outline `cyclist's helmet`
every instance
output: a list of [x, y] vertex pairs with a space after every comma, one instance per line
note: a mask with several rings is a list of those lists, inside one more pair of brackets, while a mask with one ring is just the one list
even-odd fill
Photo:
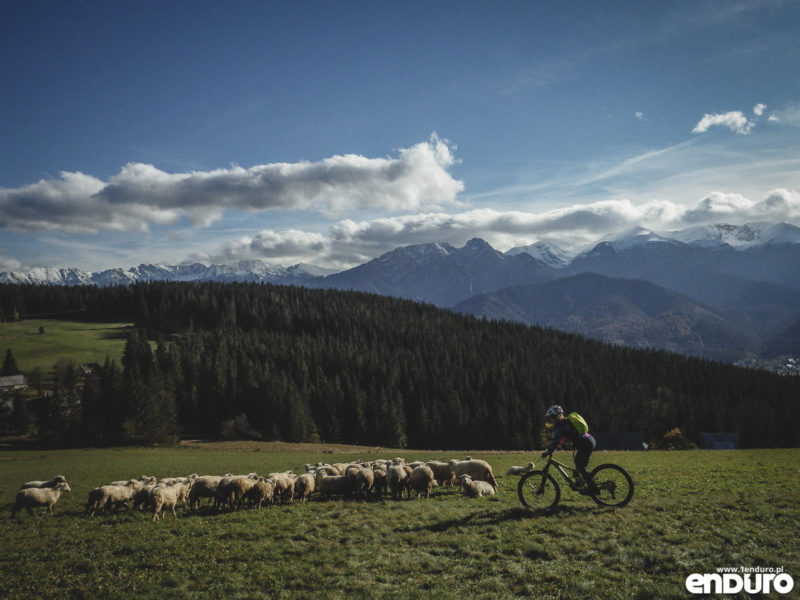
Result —
[[559, 414], [565, 413], [560, 405], [554, 405], [547, 409], [545, 416], [547, 418], [555, 418]]

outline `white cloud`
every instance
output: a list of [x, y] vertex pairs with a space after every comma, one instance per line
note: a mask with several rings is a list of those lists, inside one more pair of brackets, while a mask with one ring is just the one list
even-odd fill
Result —
[[692, 133], [706, 133], [711, 127], [718, 126], [723, 126], [740, 135], [747, 135], [756, 124], [748, 120], [741, 111], [731, 111], [723, 114], [705, 114], [692, 131]]
[[18, 260], [1, 256], [0, 257], [0, 272], [6, 272], [19, 270], [21, 268], [21, 264]]
[[368, 158], [357, 155], [338, 155], [316, 162], [283, 163], [259, 165], [246, 169], [237, 166], [205, 172], [167, 173], [149, 164], [132, 163], [125, 166], [107, 182], [81, 173], [62, 173], [60, 179], [50, 179], [17, 189], [0, 189], [0, 228], [30, 231], [84, 232], [146, 230], [153, 224], [174, 224], [185, 216], [196, 226], [206, 226], [221, 217], [225, 210], [262, 211], [275, 209], [294, 210], [313, 210], [332, 215], [358, 209], [403, 211], [438, 208], [454, 202], [464, 183], [453, 178], [447, 170], [456, 163], [448, 142], [433, 135], [430, 140], [401, 150], [396, 158]]
[[757, 116], [762, 116], [767, 107], [765, 104], [761, 103], [757, 104], [753, 107], [753, 113]]
[[459, 247], [473, 237], [481, 237], [500, 250], [531, 243], [544, 238], [566, 246], [578, 247], [636, 226], [643, 226], [660, 232], [702, 224], [724, 222], [733, 224], [769, 220], [800, 223], [800, 194], [791, 190], [779, 189], [768, 193], [764, 198], [753, 200], [741, 195], [716, 192], [706, 195], [691, 207], [667, 201], [654, 201], [636, 204], [626, 200], [605, 201], [539, 212], [481, 209], [452, 214], [438, 212], [399, 216], [360, 221], [346, 219], [331, 225], [326, 235], [295, 230], [279, 232], [266, 230], [251, 238], [243, 238], [227, 245], [206, 257], [209, 262], [230, 262], [246, 258], [261, 258], [277, 264], [307, 262], [334, 268], [348, 268], [367, 261], [402, 245], [438, 242], [447, 242]]
[[640, 121], [645, 121], [646, 119], [643, 112], [639, 111], [638, 110], [635, 114], [636, 119]]

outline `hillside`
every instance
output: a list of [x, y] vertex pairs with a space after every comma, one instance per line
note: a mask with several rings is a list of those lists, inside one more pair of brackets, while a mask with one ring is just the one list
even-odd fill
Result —
[[[22, 319], [49, 303], [50, 311], [84, 309], [86, 317], [112, 317], [137, 323], [119, 365], [107, 364], [81, 389], [43, 407], [40, 417], [54, 437], [102, 443], [150, 443], [183, 434], [215, 436], [237, 423], [251, 435], [269, 440], [333, 442], [419, 448], [529, 448], [539, 446], [545, 408], [554, 402], [582, 410], [596, 431], [642, 431], [653, 441], [678, 425], [696, 439], [701, 431], [737, 431], [746, 446], [796, 445], [800, 380], [666, 353], [617, 347], [550, 329], [481, 320], [415, 302], [362, 293], [250, 284], [152, 283], [123, 288], [0, 286], [0, 306], [15, 305]], [[782, 414], [781, 420], [752, 418], [762, 414]], [[157, 340], [155, 353], [147, 340]]]
[[724, 360], [732, 360], [740, 356], [758, 351], [755, 335], [744, 320], [724, 309], [710, 309], [686, 297], [647, 281], [613, 278], [590, 273], [585, 273], [538, 285], [518, 286], [474, 297], [455, 306], [454, 310], [475, 316], [516, 321], [573, 332], [611, 343], [640, 348], [655, 348]]

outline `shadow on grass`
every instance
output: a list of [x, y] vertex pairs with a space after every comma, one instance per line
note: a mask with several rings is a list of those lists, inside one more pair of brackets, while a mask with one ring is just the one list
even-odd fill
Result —
[[411, 527], [402, 527], [395, 529], [395, 532], [411, 532], [428, 531], [438, 533], [465, 526], [478, 527], [483, 527], [501, 524], [505, 522], [528, 520], [534, 518], [556, 518], [574, 515], [586, 515], [611, 512], [615, 509], [608, 508], [599, 509], [592, 506], [577, 506], [561, 505], [552, 510], [531, 510], [521, 507], [509, 508], [501, 511], [487, 510], [470, 514], [461, 518], [445, 520], [435, 523]]

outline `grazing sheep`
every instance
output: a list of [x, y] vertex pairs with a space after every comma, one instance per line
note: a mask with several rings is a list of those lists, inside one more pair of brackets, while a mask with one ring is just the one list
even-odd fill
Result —
[[380, 499], [382, 496], [387, 486], [386, 475], [387, 473], [385, 469], [381, 468], [375, 468], [373, 471], [374, 478], [373, 485], [374, 494], [376, 499]]
[[251, 506], [254, 506], [259, 509], [263, 503], [272, 504], [274, 499], [275, 481], [271, 479], [260, 478], [255, 483], [245, 494], [243, 498], [249, 502]]
[[[141, 487], [148, 485], [157, 483], [156, 477], [152, 476], [148, 476], [142, 475], [135, 481], [139, 482]], [[107, 485], [119, 485], [123, 486], [127, 484], [129, 480], [119, 480], [117, 481], [112, 481]]]
[[454, 486], [456, 483], [456, 479], [452, 471], [451, 471], [449, 463], [438, 461], [429, 461], [425, 464], [432, 470], [435, 479], [438, 485], [441, 486], [449, 485]]
[[123, 505], [127, 507], [128, 501], [132, 499], [136, 493], [140, 489], [138, 480], [130, 480], [123, 485], [106, 485], [97, 487], [90, 491], [86, 509], [93, 517], [99, 509], [104, 509], [118, 508]]
[[176, 507], [180, 494], [181, 488], [180, 484], [157, 484], [152, 489], [150, 493], [151, 497], [151, 504], [153, 508], [153, 521], [159, 520], [160, 517], [163, 521], [163, 515], [160, 515], [161, 511], [166, 508], [171, 509], [174, 516], [177, 518]]
[[487, 496], [493, 496], [495, 493], [495, 488], [488, 482], [479, 480], [475, 481], [468, 475], [464, 474], [459, 477], [460, 484], [464, 495], [473, 498]]
[[465, 474], [470, 476], [474, 480], [486, 481], [491, 484], [494, 489], [497, 490], [497, 482], [493, 474], [492, 468], [487, 461], [476, 459], [472, 459], [461, 461], [452, 458], [448, 463], [455, 478], [460, 478], [460, 476]]
[[223, 477], [221, 476], [202, 476], [195, 479], [189, 494], [189, 506], [193, 508], [198, 508], [200, 503], [200, 498], [212, 498], [216, 499], [219, 484]]
[[529, 462], [526, 466], [512, 466], [507, 470], [506, 475], [513, 476], [511, 475], [517, 476], [522, 475], [533, 469], [535, 466], [533, 462]]
[[290, 471], [282, 473], [272, 473], [267, 477], [275, 481], [275, 499], [284, 502], [291, 502], [294, 496], [295, 489], [295, 482], [296, 476]]
[[59, 483], [67, 483], [66, 478], [62, 475], [57, 475], [52, 479], [48, 481], [30, 481], [23, 484], [19, 489], [42, 488], [53, 488]]
[[368, 498], [375, 484], [375, 473], [373, 469], [368, 467], [363, 467], [356, 473], [355, 492], [356, 494], [365, 498]]
[[352, 485], [350, 480], [343, 476], [337, 476], [319, 475], [316, 479], [316, 491], [327, 499], [332, 495], [350, 496], [352, 493]]
[[404, 467], [400, 465], [393, 465], [387, 470], [386, 477], [387, 485], [391, 491], [393, 499], [398, 500], [402, 499], [402, 493], [404, 489], [408, 489], [408, 474]]
[[142, 488], [135, 493], [132, 499], [134, 509], [140, 509], [144, 506], [149, 506], [150, 502], [152, 488], [153, 489], [157, 483], [146, 483]]
[[432, 469], [426, 465], [422, 464], [414, 468], [409, 479], [409, 484], [412, 490], [417, 493], [417, 498], [424, 493], [426, 498], [429, 498], [431, 488], [437, 484]]
[[316, 487], [316, 480], [310, 473], [306, 473], [299, 476], [294, 482], [294, 497], [299, 498], [300, 503], [305, 503], [308, 499], [311, 493], [313, 493]]
[[217, 507], [227, 502], [229, 509], [234, 509], [241, 501], [244, 494], [248, 490], [255, 484], [258, 478], [254, 472], [246, 476], [242, 475], [223, 477], [218, 483], [215, 503]]
[[33, 514], [31, 509], [37, 507], [47, 507], [50, 513], [53, 514], [53, 507], [57, 502], [62, 492], [67, 492], [71, 491], [67, 481], [61, 481], [50, 487], [33, 487], [22, 489], [17, 493], [16, 498], [15, 505], [12, 511], [12, 517], [16, 515], [17, 510], [21, 508], [26, 508], [29, 514]]

